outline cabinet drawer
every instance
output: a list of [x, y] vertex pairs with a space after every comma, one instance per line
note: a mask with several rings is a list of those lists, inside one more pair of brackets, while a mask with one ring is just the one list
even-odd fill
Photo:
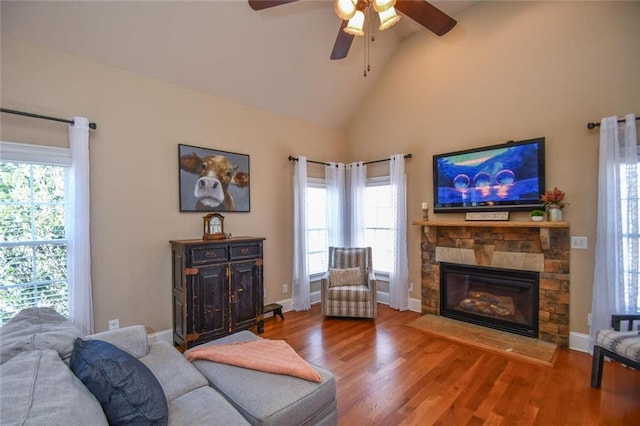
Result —
[[250, 258], [262, 256], [262, 245], [258, 243], [252, 244], [235, 245], [230, 247], [230, 259], [234, 260]]
[[194, 248], [191, 251], [191, 264], [195, 265], [212, 262], [219, 261], [226, 261], [228, 258], [228, 246], [210, 247], [206, 247]]

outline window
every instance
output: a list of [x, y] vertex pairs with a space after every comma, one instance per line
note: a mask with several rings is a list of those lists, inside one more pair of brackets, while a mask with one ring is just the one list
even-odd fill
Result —
[[[35, 164], [28, 162], [8, 160], [3, 159], [0, 163], [0, 318], [2, 325], [23, 308], [38, 306], [50, 306], [65, 315], [69, 314], [67, 276], [67, 244], [65, 226], [65, 219], [67, 215], [65, 204], [68, 166], [56, 164]], [[51, 148], [56, 152], [69, 150]], [[55, 162], [56, 155], [47, 156]], [[34, 146], [33, 150], [38, 151], [41, 147]]]
[[[379, 272], [390, 273], [393, 265], [394, 245], [394, 238], [392, 197], [389, 177], [368, 179], [365, 194], [365, 244], [372, 247], [374, 269]], [[310, 275], [326, 273], [328, 266], [328, 235], [326, 209], [327, 203], [327, 196], [324, 181], [320, 179], [309, 179], [307, 190], [308, 238], [308, 258]]]
[[622, 229], [622, 268], [625, 306], [635, 306], [636, 311], [640, 313], [640, 274], [638, 254], [640, 251], [640, 235], [633, 232], [637, 227], [637, 223], [635, 228], [629, 223], [635, 219], [630, 217], [630, 212], [637, 211], [640, 204], [639, 191], [637, 186], [640, 181], [640, 163], [629, 166], [625, 164], [620, 164], [620, 185], [621, 211], [622, 219], [621, 223]]
[[307, 215], [308, 257], [309, 275], [322, 274], [326, 272], [328, 267], [328, 238], [326, 209], [327, 204], [326, 193], [326, 188], [323, 180], [310, 178], [307, 188]]
[[378, 271], [390, 273], [393, 267], [394, 245], [393, 213], [391, 187], [389, 177], [383, 177], [381, 178], [373, 178], [367, 179], [367, 185], [365, 193], [365, 239], [366, 245], [372, 247], [373, 263], [374, 269]]

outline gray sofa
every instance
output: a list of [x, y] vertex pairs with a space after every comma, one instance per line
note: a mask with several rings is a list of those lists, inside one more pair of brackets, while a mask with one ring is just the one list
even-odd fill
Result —
[[[100, 395], [95, 392], [91, 380], [85, 383], [76, 377], [78, 361], [83, 353], [78, 345], [83, 342], [94, 342], [113, 347], [152, 373], [151, 381], [158, 383], [165, 398], [161, 403], [164, 414], [151, 421], [120, 421], [120, 424], [222, 425], [336, 425], [337, 419], [335, 379], [330, 372], [315, 366], [323, 379], [320, 383], [205, 361], [190, 362], [172, 346], [163, 342], [149, 343], [144, 326], [135, 326], [84, 336], [63, 317], [49, 308], [34, 308], [22, 311], [0, 329], [0, 424], [5, 425], [108, 425], [112, 418]], [[248, 331], [243, 331], [206, 344], [221, 344], [260, 338]], [[120, 385], [130, 383], [132, 388], [142, 383], [150, 389], [154, 384], [145, 384], [143, 375], [133, 377], [129, 374], [119, 377]], [[152, 392], [136, 390], [124, 396], [128, 399], [146, 396]], [[148, 401], [136, 402], [126, 401], [135, 405], [134, 410], [143, 410]]]

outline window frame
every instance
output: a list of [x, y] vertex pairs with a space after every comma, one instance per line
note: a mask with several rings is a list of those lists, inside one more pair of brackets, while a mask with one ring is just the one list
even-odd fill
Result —
[[[387, 175], [385, 176], [381, 176], [371, 177], [367, 178], [366, 183], [366, 188], [378, 186], [387, 186], [391, 187], [391, 176]], [[388, 280], [390, 276], [392, 271], [380, 270], [375, 267], [377, 263], [374, 261], [373, 263], [374, 267], [374, 271], [376, 278], [380, 278], [383, 280]], [[367, 229], [381, 229], [390, 231], [395, 233], [395, 229], [393, 227], [385, 228], [368, 228], [365, 222], [365, 239], [366, 241]], [[375, 259], [375, 252], [373, 255]], [[366, 198], [365, 205], [367, 204]], [[364, 196], [366, 197], [366, 191]], [[390, 251], [393, 252], [393, 249]]]
[[[69, 201], [71, 158], [70, 148], [64, 148], [48, 146], [0, 141], [1, 162], [27, 164], [33, 166], [42, 166], [62, 168], [62, 176], [64, 188], [64, 199], [55, 203], [62, 206], [65, 215], [64, 230], [64, 238], [48, 239], [37, 239], [32, 223], [31, 239], [6, 241], [0, 241], [0, 248], [26, 247], [34, 250], [39, 246], [65, 246], [65, 264], [64, 279], [56, 278], [42, 280], [37, 277], [38, 262], [32, 255], [30, 262], [33, 266], [30, 281], [11, 285], [11, 287], [32, 288], [38, 288], [34, 291], [35, 295], [23, 308], [35, 306], [39, 306], [37, 294], [42, 287], [56, 286], [63, 282], [67, 284], [66, 296], [59, 299], [65, 299], [67, 317], [71, 307], [71, 299], [68, 274], [69, 268], [69, 218], [73, 208]], [[35, 198], [31, 189], [29, 199], [19, 203], [32, 206], [40, 204]], [[30, 176], [30, 189], [33, 184]], [[0, 322], [5, 322], [1, 317]], [[11, 200], [6, 204], [12, 204]]]
[[[624, 296], [629, 302], [633, 302], [636, 306], [636, 312], [640, 312], [640, 288], [631, 288], [635, 277], [636, 284], [640, 278], [640, 271], [634, 270], [627, 260], [629, 257], [633, 256], [633, 252], [629, 253], [629, 248], [634, 245], [637, 247], [640, 243], [640, 234], [636, 234], [626, 228], [627, 219], [626, 215], [629, 208], [629, 204], [640, 204], [640, 198], [637, 198], [637, 194], [632, 194], [628, 189], [629, 184], [627, 178], [630, 169], [634, 168], [637, 175], [636, 182], [640, 182], [640, 160], [638, 163], [630, 165], [624, 163], [618, 165], [620, 177], [619, 188], [622, 219], [622, 241], [620, 242], [622, 251], [620, 260], [623, 277]], [[633, 301], [629, 300], [634, 292], [637, 296], [637, 299]], [[634, 244], [633, 240], [636, 240]]]
[[[323, 189], [326, 195], [326, 181], [325, 179], [313, 177], [309, 177], [307, 180], [307, 188], [314, 188]], [[326, 275], [327, 271], [312, 272], [309, 269], [309, 277], [310, 281], [318, 281]], [[318, 231], [324, 229], [326, 234], [326, 239], [328, 242], [328, 228], [315, 228], [311, 229], [307, 224], [307, 239], [309, 236], [309, 231]], [[310, 266], [308, 260], [311, 254], [321, 253], [321, 251], [311, 251], [308, 246], [306, 255], [308, 264], [310, 269]], [[324, 257], [326, 261], [325, 263], [328, 262], [328, 245], [324, 251]], [[324, 210], [326, 216], [326, 197], [325, 195], [325, 206]], [[307, 200], [307, 207], [309, 204]]]

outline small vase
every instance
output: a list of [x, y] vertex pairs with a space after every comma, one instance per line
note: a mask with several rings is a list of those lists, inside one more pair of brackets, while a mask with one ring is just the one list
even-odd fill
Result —
[[556, 206], [550, 206], [548, 209], [548, 219], [549, 221], [558, 222], [563, 220], [562, 209]]

